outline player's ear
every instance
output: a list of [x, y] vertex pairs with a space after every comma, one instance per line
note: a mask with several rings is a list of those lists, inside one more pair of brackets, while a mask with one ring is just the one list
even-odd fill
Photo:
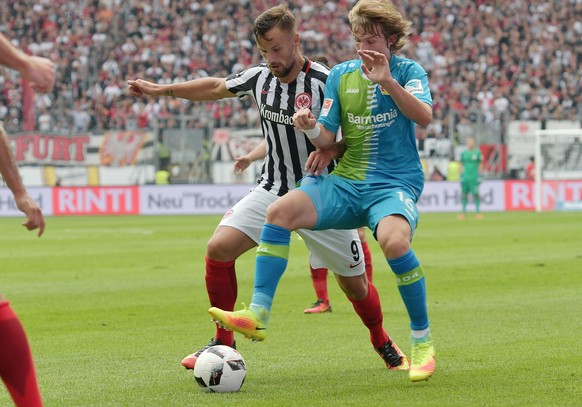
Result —
[[298, 33], [295, 33], [293, 36], [293, 41], [295, 46], [298, 46], [300, 42], [300, 37]]

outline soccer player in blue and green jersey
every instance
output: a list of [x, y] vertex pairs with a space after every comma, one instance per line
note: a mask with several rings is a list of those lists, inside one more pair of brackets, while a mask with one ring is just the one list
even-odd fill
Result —
[[[435, 370], [434, 349], [430, 332], [426, 300], [425, 272], [411, 247], [411, 242], [418, 219], [417, 203], [424, 186], [424, 174], [416, 146], [415, 125], [427, 126], [432, 120], [432, 103], [426, 71], [415, 61], [395, 55], [405, 44], [411, 23], [403, 18], [396, 7], [388, 0], [359, 0], [349, 13], [349, 23], [360, 59], [347, 61], [333, 67], [326, 83], [323, 107], [317, 120], [309, 109], [299, 109], [294, 116], [294, 126], [302, 129], [316, 147], [324, 149], [332, 145], [340, 128], [345, 142], [345, 151], [338, 165], [330, 175], [306, 177], [300, 186], [269, 206], [256, 258], [255, 287], [249, 310], [226, 313], [216, 309], [209, 310], [212, 316], [229, 328], [251, 337], [263, 337], [276, 286], [287, 265], [290, 231], [302, 228], [320, 230], [333, 228], [344, 229], [366, 226], [371, 229], [395, 275], [398, 288], [409, 315], [412, 334], [412, 354], [409, 375], [412, 381], [427, 380]], [[255, 335], [253, 329], [260, 329], [261, 335]]]

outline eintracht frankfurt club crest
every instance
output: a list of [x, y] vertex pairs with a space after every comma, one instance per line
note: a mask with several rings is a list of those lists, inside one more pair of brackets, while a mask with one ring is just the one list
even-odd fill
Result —
[[311, 96], [307, 93], [301, 93], [296, 96], [295, 103], [296, 108], [300, 109], [303, 108], [310, 108], [311, 106], [311, 101], [312, 103]]

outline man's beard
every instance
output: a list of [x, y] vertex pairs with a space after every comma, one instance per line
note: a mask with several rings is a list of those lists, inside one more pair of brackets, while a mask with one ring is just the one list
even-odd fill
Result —
[[290, 67], [283, 67], [283, 68], [282, 72], [280, 66], [279, 69], [275, 72], [271, 67], [271, 72], [272, 72], [274, 76], [279, 78], [288, 76], [291, 72], [293, 68], [292, 66]]

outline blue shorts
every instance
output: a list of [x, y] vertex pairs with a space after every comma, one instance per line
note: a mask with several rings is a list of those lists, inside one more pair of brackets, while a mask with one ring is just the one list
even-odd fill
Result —
[[376, 228], [381, 219], [390, 215], [400, 215], [406, 218], [411, 228], [412, 236], [418, 223], [418, 211], [416, 205], [416, 196], [409, 188], [399, 185], [392, 185], [388, 183], [372, 183], [364, 181], [352, 181], [332, 174], [323, 176], [309, 176], [304, 178], [298, 188], [309, 196], [315, 207], [318, 214], [318, 221], [312, 230], [337, 229], [351, 229], [366, 226], [371, 230], [376, 238]]

